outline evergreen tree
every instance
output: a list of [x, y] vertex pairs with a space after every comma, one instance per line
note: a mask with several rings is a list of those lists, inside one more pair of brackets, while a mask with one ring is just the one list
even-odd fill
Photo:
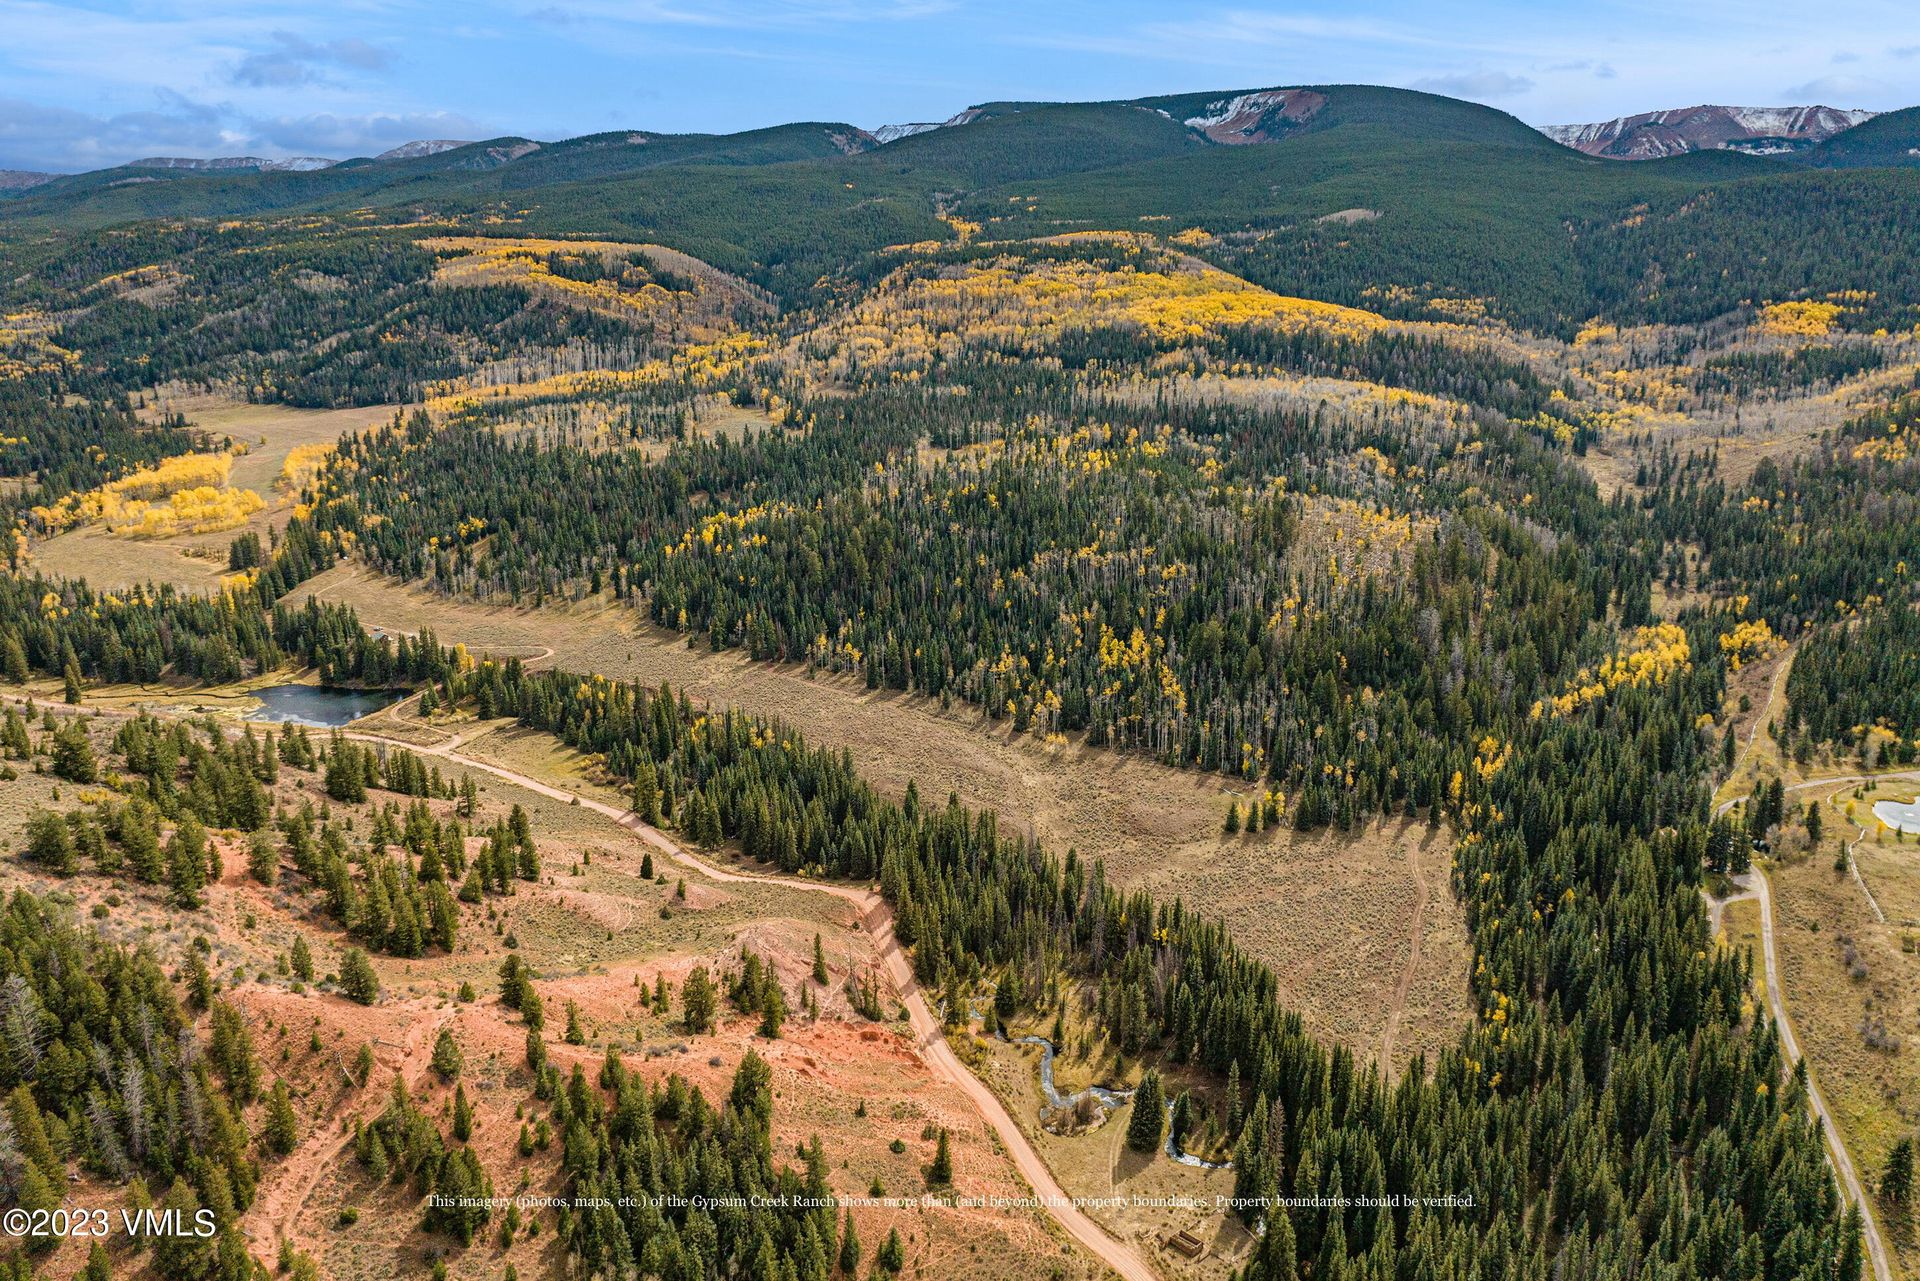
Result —
[[453, 1081], [461, 1075], [464, 1067], [464, 1056], [460, 1046], [450, 1029], [442, 1028], [436, 1038], [431, 1058], [431, 1066], [443, 1081]]
[[938, 1134], [936, 1153], [929, 1168], [928, 1177], [930, 1184], [937, 1187], [943, 1187], [952, 1185], [954, 1171], [950, 1143], [950, 1133], [946, 1127], [941, 1127]]
[[78, 864], [71, 828], [61, 816], [50, 811], [38, 810], [29, 817], [26, 829], [25, 857], [49, 871], [64, 875], [76, 871]]
[[0, 635], [0, 676], [13, 685], [23, 685], [31, 675], [24, 646], [16, 633], [9, 629]]
[[364, 1005], [371, 1005], [377, 1000], [380, 989], [379, 980], [365, 952], [358, 947], [348, 947], [343, 954], [340, 969], [339, 980], [342, 992], [351, 1000]]
[[1914, 1178], [1914, 1143], [1910, 1136], [1902, 1136], [1890, 1149], [1880, 1183], [1880, 1195], [1892, 1204], [1904, 1206], [1911, 1197]]
[[784, 996], [777, 980], [770, 978], [764, 984], [760, 1004], [761, 1021], [759, 1027], [760, 1036], [770, 1039], [779, 1039], [787, 1012]]
[[264, 832], [255, 832], [249, 839], [248, 872], [259, 884], [273, 886], [278, 871], [279, 859], [277, 847], [270, 836]]
[[268, 1152], [278, 1156], [292, 1152], [299, 1142], [299, 1129], [286, 1082], [277, 1078], [269, 1096], [266, 1121], [262, 1131], [262, 1144]]
[[878, 1270], [890, 1275], [898, 1273], [904, 1267], [905, 1261], [904, 1245], [896, 1228], [890, 1228], [887, 1237], [876, 1254], [875, 1263]]
[[1245, 1281], [1298, 1281], [1297, 1245], [1289, 1210], [1280, 1203], [1274, 1187], [1270, 1184], [1264, 1194], [1268, 1207], [1265, 1211], [1265, 1231], [1255, 1246], [1254, 1252], [1243, 1275]]
[[845, 1212], [845, 1218], [840, 1243], [837, 1261], [840, 1272], [845, 1278], [856, 1278], [861, 1256], [861, 1246], [850, 1209]]
[[181, 907], [191, 909], [200, 906], [200, 893], [206, 882], [208, 845], [205, 828], [197, 819], [189, 815], [180, 820], [166, 845], [166, 861], [168, 884], [175, 902]]
[[96, 782], [99, 777], [98, 763], [82, 721], [75, 716], [53, 736], [52, 753], [52, 769], [56, 776], [76, 783], [89, 784]]
[[713, 1028], [717, 1001], [706, 966], [695, 966], [682, 983], [682, 1002], [685, 1026], [688, 1032], [695, 1034], [710, 1032]]
[[464, 1082], [456, 1085], [451, 1126], [451, 1132], [456, 1141], [464, 1143], [469, 1140], [473, 1132], [473, 1112], [464, 1088]]
[[1136, 1151], [1149, 1154], [1159, 1152], [1165, 1132], [1164, 1093], [1159, 1072], [1149, 1067], [1143, 1074], [1132, 1098], [1132, 1112], [1127, 1133], [1127, 1144]]

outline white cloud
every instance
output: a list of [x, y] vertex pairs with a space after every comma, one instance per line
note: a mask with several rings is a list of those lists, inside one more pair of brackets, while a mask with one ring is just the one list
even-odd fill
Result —
[[100, 168], [158, 154], [204, 154], [223, 149], [236, 140], [218, 108], [196, 103], [176, 95], [161, 95], [154, 108], [103, 116], [11, 98], [0, 98], [0, 166], [33, 169]]
[[290, 31], [278, 30], [272, 33], [273, 47], [249, 54], [233, 70], [234, 83], [254, 87], [287, 87], [318, 82], [322, 77], [322, 69], [329, 67], [363, 71], [384, 70], [393, 59], [388, 51], [358, 38], [345, 38], [323, 43], [316, 43]]
[[1527, 77], [1499, 71], [1478, 70], [1425, 77], [1414, 81], [1410, 87], [1422, 91], [1473, 100], [1485, 100], [1518, 96], [1532, 90], [1535, 82]]
[[1828, 105], [1840, 107], [1851, 107], [1861, 100], [1875, 100], [1890, 92], [1890, 86], [1885, 82], [1869, 76], [1837, 74], [1817, 78], [1782, 90], [1783, 96], [1797, 105]]
[[498, 132], [465, 115], [450, 112], [323, 113], [265, 118], [246, 117], [229, 106], [197, 103], [176, 95], [162, 96], [153, 110], [101, 115], [0, 97], [0, 168], [63, 170], [104, 168], [151, 156], [318, 155], [337, 159], [373, 154], [419, 138], [485, 138]]

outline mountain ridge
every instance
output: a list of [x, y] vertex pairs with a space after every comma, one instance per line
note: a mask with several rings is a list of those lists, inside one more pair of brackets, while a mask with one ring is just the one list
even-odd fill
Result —
[[1583, 154], [1610, 159], [1633, 160], [1659, 159], [1701, 150], [1736, 150], [1759, 155], [1789, 154], [1821, 142], [1875, 117], [1876, 112], [1819, 105], [1758, 108], [1709, 104], [1639, 113], [1598, 122], [1539, 126], [1540, 133]]

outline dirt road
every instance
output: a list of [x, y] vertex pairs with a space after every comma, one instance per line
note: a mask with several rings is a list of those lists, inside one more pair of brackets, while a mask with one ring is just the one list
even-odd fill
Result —
[[[1811, 1071], [1807, 1077], [1808, 1106], [1819, 1121], [1832, 1164], [1847, 1196], [1860, 1208], [1865, 1240], [1876, 1281], [1892, 1281], [1892, 1271], [1868, 1194], [1858, 1176], [1849, 1153]], [[1720, 911], [1728, 903], [1752, 897], [1758, 900], [1762, 927], [1763, 960], [1768, 1002], [1790, 1065], [1802, 1057], [1785, 1005], [1777, 960], [1770, 885], [1763, 871], [1756, 867], [1734, 880], [1741, 891], [1724, 899], [1709, 902], [1710, 918], [1717, 926]], [[1850, 776], [1805, 782], [1786, 789], [1790, 791], [1865, 780]], [[1730, 798], [1716, 807], [1716, 817], [1751, 797]]]
[[444, 758], [538, 794], [591, 809], [622, 825], [674, 860], [716, 881], [765, 883], [836, 896], [853, 905], [909, 1015], [910, 1025], [922, 1057], [934, 1074], [958, 1088], [974, 1103], [1046, 1210], [1069, 1235], [1126, 1281], [1159, 1281], [1159, 1274], [1132, 1246], [1114, 1237], [1074, 1205], [998, 1098], [954, 1054], [914, 978], [910, 964], [894, 936], [891, 908], [877, 892], [801, 878], [731, 872], [701, 859], [631, 812], [459, 752], [461, 736], [427, 747], [380, 735], [355, 731], [346, 737], [404, 747], [417, 753]]

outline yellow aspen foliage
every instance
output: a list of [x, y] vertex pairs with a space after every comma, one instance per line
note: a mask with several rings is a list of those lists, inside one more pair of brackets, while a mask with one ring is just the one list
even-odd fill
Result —
[[1816, 301], [1789, 301], [1769, 304], [1761, 308], [1755, 327], [1757, 333], [1780, 336], [1823, 336], [1831, 332], [1835, 321], [1844, 309], [1840, 303]]

